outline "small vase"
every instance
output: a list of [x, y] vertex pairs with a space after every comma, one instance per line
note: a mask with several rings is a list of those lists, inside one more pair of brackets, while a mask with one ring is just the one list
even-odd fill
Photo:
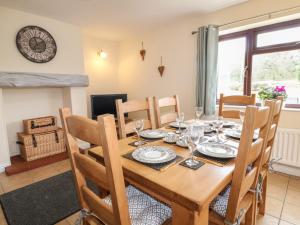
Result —
[[267, 100], [261, 100], [260, 105], [261, 103], [261, 107], [264, 107], [265, 105], [265, 101]]

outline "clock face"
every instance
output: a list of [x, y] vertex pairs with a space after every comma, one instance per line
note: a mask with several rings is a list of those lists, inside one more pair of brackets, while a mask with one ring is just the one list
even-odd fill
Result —
[[54, 58], [56, 54], [57, 48], [55, 41], [49, 32], [48, 32], [42, 28], [35, 26], [26, 26], [19, 31], [16, 38], [16, 44], [18, 49], [23, 56], [29, 60], [33, 62], [40, 63], [44, 63], [48, 62]]

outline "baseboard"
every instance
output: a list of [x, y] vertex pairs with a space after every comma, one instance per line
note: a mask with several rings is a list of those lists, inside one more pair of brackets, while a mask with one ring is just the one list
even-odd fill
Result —
[[4, 172], [6, 167], [10, 166], [12, 164], [8, 163], [1, 163], [0, 166], [0, 173]]
[[300, 168], [298, 167], [289, 166], [281, 164], [277, 163], [279, 164], [274, 164], [273, 167], [275, 171], [286, 174], [295, 176], [300, 177]]

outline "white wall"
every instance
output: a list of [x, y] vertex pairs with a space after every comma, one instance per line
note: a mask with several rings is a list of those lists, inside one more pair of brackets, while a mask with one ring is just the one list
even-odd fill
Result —
[[[97, 94], [103, 94], [120, 93], [118, 74], [119, 52], [119, 42], [104, 40], [102, 39], [84, 35], [83, 39], [83, 43], [84, 59], [85, 70], [89, 77], [90, 84], [87, 90], [88, 98], [88, 113], [90, 116], [90, 95]], [[108, 54], [106, 59], [101, 59], [97, 54], [101, 49]]]
[[[299, 5], [299, 1], [291, 0], [280, 1], [278, 0], [249, 0], [248, 2], [234, 6], [203, 16], [195, 16], [175, 21], [167, 26], [160, 28], [153, 32], [142, 34], [134, 39], [126, 40], [121, 42], [120, 55], [119, 76], [120, 86], [123, 92], [128, 92], [130, 98], [141, 98], [152, 95], [165, 96], [179, 94], [182, 104], [183, 109], [189, 117], [193, 115], [195, 100], [196, 53], [196, 36], [191, 35], [191, 31], [196, 30], [199, 26], [209, 24], [222, 24], [259, 15], [270, 12], [288, 8]], [[300, 129], [299, 112], [284, 111], [280, 126]], [[163, 56], [163, 60], [166, 67], [164, 76], [161, 79], [156, 69], [160, 62], [160, 56]], [[140, 44], [143, 40], [147, 53], [145, 61], [141, 61], [139, 54]], [[239, 26], [257, 22], [258, 20], [253, 21], [248, 21], [242, 24], [236, 24], [233, 26]], [[288, 14], [296, 13], [296, 10], [283, 14], [277, 14], [276, 17]], [[260, 21], [267, 19], [261, 17]]]
[[[34, 72], [68, 74], [85, 74], [82, 44], [82, 36], [81, 31], [78, 27], [65, 23], [51, 19], [1, 7], [0, 8], [0, 22], [1, 38], [0, 47], [0, 71]], [[5, 119], [8, 132], [10, 154], [15, 155], [19, 152], [15, 145], [16, 137], [16, 133], [22, 131], [22, 119], [48, 115], [54, 115], [58, 116], [58, 108], [62, 106], [62, 89], [50, 88], [46, 89], [3, 89], [3, 99], [4, 115], [2, 115]], [[23, 27], [29, 25], [37, 25], [47, 30], [55, 39], [57, 46], [57, 53], [54, 59], [47, 63], [41, 64], [30, 62], [20, 54], [16, 47], [15, 40], [17, 32]], [[6, 152], [3, 152], [3, 147], [0, 151], [0, 165], [10, 162], [7, 158]]]
[[[1, 32], [0, 53], [0, 71], [27, 72], [40, 72], [49, 73], [72, 74], [84, 74], [84, 70], [81, 32], [78, 27], [65, 23], [51, 19], [15, 10], [0, 7], [0, 28]], [[33, 63], [22, 56], [17, 49], [15, 42], [17, 32], [23, 27], [30, 25], [37, 25], [47, 30], [52, 35], [56, 42], [57, 46], [57, 53], [54, 59], [47, 63]]]

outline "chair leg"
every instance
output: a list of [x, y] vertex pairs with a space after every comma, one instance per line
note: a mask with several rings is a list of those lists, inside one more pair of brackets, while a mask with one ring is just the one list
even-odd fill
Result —
[[257, 203], [257, 199], [255, 195], [256, 194], [253, 194], [252, 201], [252, 203], [245, 216], [245, 225], [256, 225], [256, 218], [257, 220], [256, 215]]
[[266, 195], [267, 195], [266, 193], [267, 189], [268, 173], [266, 173], [266, 175], [263, 180], [263, 187], [262, 194], [262, 198], [259, 204], [259, 214], [261, 215], [265, 215], [266, 201]]

